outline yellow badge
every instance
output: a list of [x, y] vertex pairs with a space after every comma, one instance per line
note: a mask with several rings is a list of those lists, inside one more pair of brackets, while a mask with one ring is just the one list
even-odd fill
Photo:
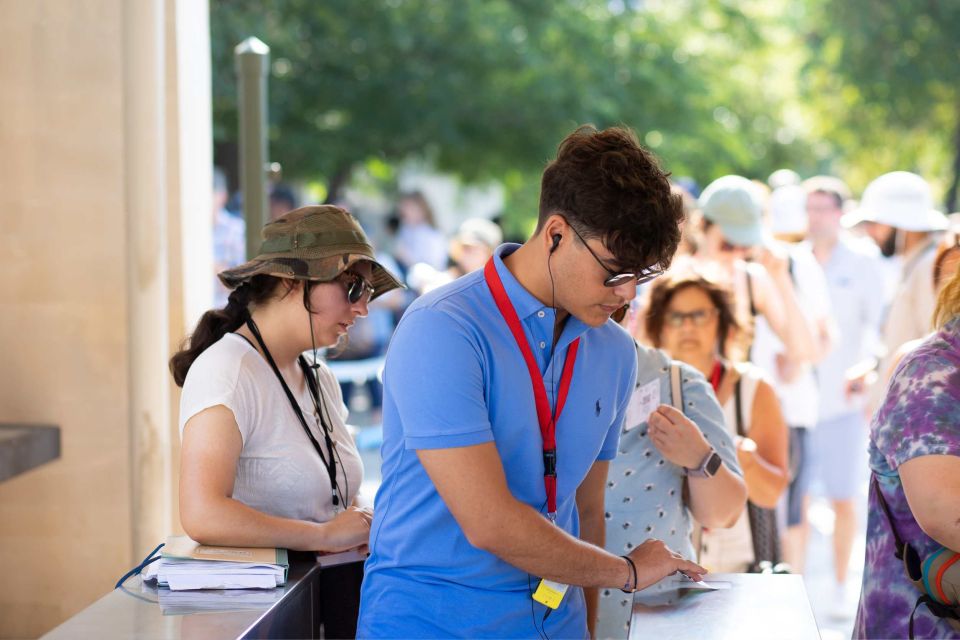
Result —
[[534, 600], [552, 609], [558, 608], [569, 585], [567, 585], [542, 579], [532, 597]]

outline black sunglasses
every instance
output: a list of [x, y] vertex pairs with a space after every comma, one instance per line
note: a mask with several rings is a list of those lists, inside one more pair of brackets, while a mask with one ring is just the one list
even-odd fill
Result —
[[345, 286], [347, 298], [350, 304], [355, 304], [359, 302], [366, 296], [366, 302], [369, 302], [375, 292], [374, 288], [364, 277], [357, 273], [350, 271], [344, 271], [340, 277], [341, 283]]
[[571, 224], [570, 227], [600, 266], [610, 275], [603, 282], [604, 286], [612, 288], [625, 284], [633, 280], [639, 285], [654, 279], [662, 274], [664, 271], [657, 266], [651, 268], [645, 269], [639, 273], [627, 272], [623, 272], [617, 273], [607, 267], [604, 263], [590, 247], [578, 231]]

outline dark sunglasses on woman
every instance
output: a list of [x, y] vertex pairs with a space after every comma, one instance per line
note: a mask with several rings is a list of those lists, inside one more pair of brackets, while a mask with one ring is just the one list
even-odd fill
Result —
[[355, 304], [359, 302], [363, 299], [368, 303], [374, 292], [374, 288], [364, 277], [357, 273], [350, 271], [344, 271], [339, 278], [340, 282], [344, 285], [349, 304]]

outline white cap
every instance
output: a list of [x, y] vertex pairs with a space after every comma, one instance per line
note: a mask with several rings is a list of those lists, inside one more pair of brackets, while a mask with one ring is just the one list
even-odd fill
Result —
[[772, 234], [805, 234], [808, 228], [808, 219], [806, 209], [806, 201], [807, 195], [805, 189], [796, 184], [779, 187], [772, 192], [769, 201], [770, 225]]

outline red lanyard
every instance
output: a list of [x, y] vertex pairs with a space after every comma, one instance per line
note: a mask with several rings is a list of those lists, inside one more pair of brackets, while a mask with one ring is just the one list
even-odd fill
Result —
[[724, 367], [720, 361], [716, 361], [713, 369], [711, 374], [710, 381], [714, 391], [716, 393], [720, 384], [724, 371]]
[[539, 368], [516, 312], [504, 288], [492, 258], [485, 265], [484, 275], [499, 310], [511, 331], [526, 362], [533, 389], [543, 448], [544, 474], [544, 483], [547, 499], [548, 516], [553, 520], [557, 511], [556, 422], [563, 410], [570, 385], [580, 339], [574, 340], [567, 349], [565, 362], [561, 377], [555, 412], [551, 414], [550, 405]]

